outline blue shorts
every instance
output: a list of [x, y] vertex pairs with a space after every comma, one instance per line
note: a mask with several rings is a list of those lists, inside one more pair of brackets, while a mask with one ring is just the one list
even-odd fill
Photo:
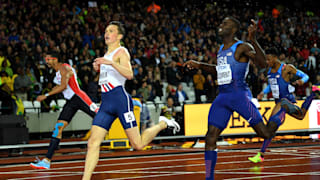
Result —
[[118, 117], [119, 117], [121, 123], [124, 129], [132, 128], [137, 126], [137, 124], [133, 111], [133, 104], [131, 96], [126, 92], [122, 86], [117, 86], [119, 87], [116, 87], [110, 91], [105, 93], [102, 93], [102, 102], [99, 110], [93, 121], [92, 125], [95, 125], [103, 128], [109, 131], [110, 128], [114, 120]]
[[275, 99], [275, 102], [276, 104], [281, 101], [282, 98], [285, 98], [289, 100], [290, 102], [295, 103], [296, 103], [296, 101], [295, 96], [291, 93], [289, 94], [288, 94], [285, 96], [278, 99]]
[[262, 117], [259, 111], [255, 105], [251, 102], [251, 92], [249, 91], [244, 90], [241, 90], [237, 91], [224, 93], [220, 93], [213, 102], [210, 108], [208, 119], [208, 125], [212, 125], [220, 129], [220, 130], [224, 130], [227, 126], [231, 115], [235, 111], [248, 121], [251, 126], [253, 126], [263, 121]]

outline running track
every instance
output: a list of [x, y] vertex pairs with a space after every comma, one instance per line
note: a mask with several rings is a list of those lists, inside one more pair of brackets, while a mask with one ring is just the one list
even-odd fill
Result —
[[[265, 160], [262, 164], [255, 164], [248, 162], [247, 157], [255, 155], [257, 151], [256, 149], [244, 149], [238, 150], [226, 149], [219, 151], [215, 177], [216, 180], [221, 179], [243, 180], [248, 179], [275, 179], [296, 180], [320, 179], [320, 144], [315, 145], [290, 147], [270, 148]], [[162, 154], [149, 155], [154, 150], [146, 151], [145, 155], [140, 153], [138, 156], [120, 157], [109, 157], [100, 159], [99, 163], [95, 170], [93, 180], [111, 179], [115, 180], [130, 179], [185, 180], [189, 180], [205, 179], [205, 171], [203, 156], [203, 152], [198, 152], [202, 149], [183, 149], [178, 148], [167, 150]], [[33, 179], [59, 179], [63, 180], [80, 179], [84, 168], [84, 160], [69, 160], [63, 161], [53, 162], [51, 170], [35, 170], [29, 167], [27, 162], [17, 164], [0, 166], [0, 179], [30, 180]]]

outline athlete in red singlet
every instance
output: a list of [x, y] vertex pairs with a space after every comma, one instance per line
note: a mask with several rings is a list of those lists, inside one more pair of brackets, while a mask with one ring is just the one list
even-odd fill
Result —
[[30, 166], [37, 169], [49, 169], [51, 160], [55, 150], [58, 146], [62, 137], [62, 132], [64, 128], [68, 125], [77, 111], [81, 110], [93, 118], [98, 110], [98, 107], [91, 100], [85, 92], [81, 90], [78, 84], [77, 80], [77, 76], [75, 70], [68, 64], [64, 64], [59, 61], [58, 54], [54, 52], [47, 54], [45, 59], [48, 66], [56, 71], [56, 75], [54, 81], [57, 85], [49, 92], [47, 94], [38, 96], [36, 100], [40, 102], [44, 100], [49, 96], [59, 93], [63, 93], [64, 97], [67, 101], [63, 108], [62, 112], [60, 114], [57, 122], [54, 129], [51, 139], [47, 154], [45, 158], [40, 161], [37, 157], [37, 162], [31, 163], [30, 162]]

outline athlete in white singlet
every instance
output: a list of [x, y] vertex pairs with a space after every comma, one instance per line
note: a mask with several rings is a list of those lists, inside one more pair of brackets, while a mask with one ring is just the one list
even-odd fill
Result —
[[77, 111], [81, 110], [93, 118], [98, 110], [97, 106], [91, 100], [86, 93], [81, 90], [78, 84], [77, 80], [77, 76], [75, 70], [68, 64], [64, 64], [59, 61], [58, 54], [54, 52], [47, 54], [46, 59], [47, 65], [52, 68], [56, 70], [56, 75], [53, 82], [57, 84], [48, 94], [38, 96], [36, 100], [40, 102], [44, 100], [49, 96], [62, 92], [64, 97], [67, 101], [62, 110], [60, 114], [51, 138], [50, 144], [45, 158], [36, 162], [30, 164], [31, 167], [38, 169], [49, 169], [51, 160], [55, 150], [58, 146], [62, 137], [62, 132], [64, 128], [68, 125]]
[[145, 130], [141, 136], [140, 135], [136, 120], [133, 111], [133, 103], [129, 94], [125, 91], [124, 86], [126, 79], [133, 79], [133, 74], [130, 62], [130, 56], [126, 48], [120, 46], [120, 41], [124, 35], [124, 29], [122, 23], [113, 21], [107, 27], [105, 33], [105, 41], [108, 47], [108, 50], [104, 57], [95, 59], [93, 66], [96, 71], [100, 71], [100, 78], [99, 83], [102, 90], [102, 102], [99, 111], [93, 121], [93, 124], [91, 130], [91, 135], [88, 141], [88, 150], [86, 158], [85, 167], [83, 178], [89, 180], [98, 161], [99, 157], [100, 145], [115, 119], [119, 117], [121, 123], [129, 140], [132, 147], [137, 150], [140, 150], [152, 141], [153, 138], [162, 130], [168, 127], [172, 127], [177, 131], [181, 130], [179, 126], [175, 121], [166, 120], [159, 121], [159, 124]]

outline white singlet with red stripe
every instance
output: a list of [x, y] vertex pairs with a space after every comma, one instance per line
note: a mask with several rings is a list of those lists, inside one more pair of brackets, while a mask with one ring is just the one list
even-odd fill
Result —
[[[75, 70], [70, 65], [65, 63], [64, 65], [63, 63], [63, 66], [67, 66], [71, 68], [73, 72], [73, 76], [71, 77], [70, 77], [69, 81], [74, 81], [71, 83], [68, 82], [67, 87], [62, 93], [63, 93], [65, 99], [69, 99], [68, 100], [72, 98], [74, 94], [76, 94], [69, 85], [70, 84], [74, 84], [77, 86], [73, 88], [79, 88], [80, 90], [77, 80], [77, 76]], [[61, 85], [61, 75], [60, 70], [56, 72], [56, 75], [54, 79], [54, 83], [60, 85]]]
[[[124, 86], [126, 79], [123, 75], [122, 75], [111, 65], [100, 64], [100, 71], [99, 84], [101, 87], [102, 92], [108, 92], [114, 88], [118, 86]], [[106, 53], [104, 56], [104, 58], [109, 61], [111, 61], [113, 60], [113, 56], [122, 48], [127, 52], [129, 51], [124, 47], [120, 46], [120, 47], [114, 50], [114, 51], [107, 55]]]

